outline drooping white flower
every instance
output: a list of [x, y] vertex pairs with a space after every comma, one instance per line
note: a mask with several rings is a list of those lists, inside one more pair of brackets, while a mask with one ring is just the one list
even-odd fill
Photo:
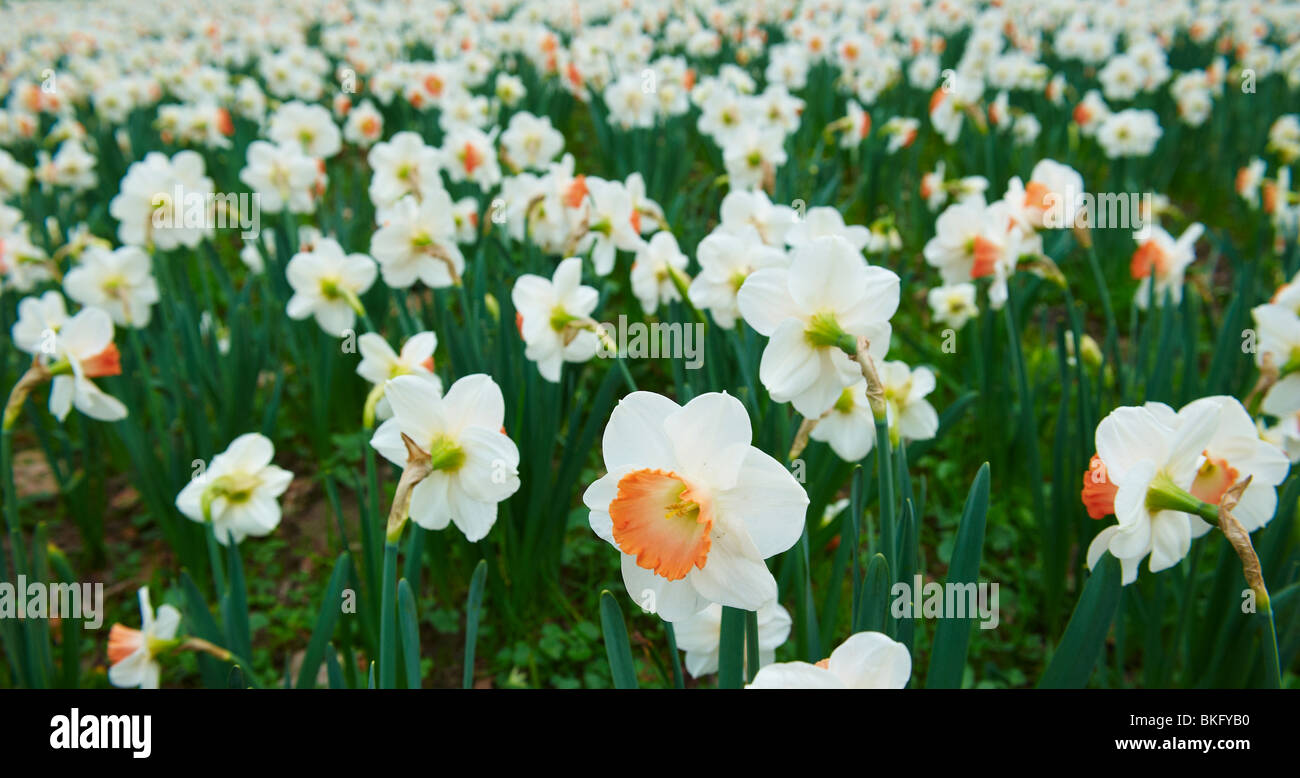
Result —
[[1084, 476], [1084, 503], [1095, 518], [1114, 512], [1119, 522], [1100, 531], [1089, 546], [1087, 562], [1093, 568], [1106, 550], [1120, 561], [1125, 585], [1136, 579], [1141, 561], [1150, 555], [1149, 569], [1154, 573], [1174, 566], [1187, 554], [1192, 536], [1191, 516], [1184, 510], [1174, 509], [1174, 498], [1189, 491], [1198, 477], [1204, 452], [1219, 424], [1220, 397], [1213, 402], [1192, 407], [1181, 417], [1167, 406], [1152, 404], [1142, 407], [1121, 407], [1110, 413], [1098, 426], [1096, 434], [1097, 453], [1092, 470]]
[[99, 389], [91, 379], [121, 374], [120, 354], [113, 340], [114, 332], [113, 322], [108, 313], [98, 308], [86, 307], [60, 326], [54, 339], [54, 353], [49, 355], [41, 346], [40, 357], [52, 376], [48, 410], [62, 422], [72, 407], [92, 418], [103, 421], [117, 421], [127, 416], [127, 409], [120, 401]]
[[604, 180], [593, 177], [582, 177], [587, 196], [584, 202], [586, 229], [575, 250], [581, 253], [591, 252], [593, 264], [598, 275], [607, 275], [613, 270], [617, 250], [635, 252], [642, 247], [643, 242], [637, 229], [639, 214], [635, 209], [631, 195], [621, 182]]
[[895, 443], [899, 440], [924, 440], [933, 438], [937, 433], [939, 421], [937, 413], [931, 404], [925, 399], [936, 387], [936, 376], [929, 368], [922, 366], [911, 368], [902, 361], [888, 361], [880, 364], [879, 373], [885, 394], [891, 438]]
[[177, 644], [176, 635], [181, 619], [181, 612], [173, 606], [165, 604], [159, 608], [155, 617], [147, 587], [141, 587], [138, 591], [142, 625], [139, 631], [116, 622], [110, 630], [107, 652], [109, 662], [108, 679], [114, 686], [156, 689], [160, 687], [161, 667], [154, 657]]

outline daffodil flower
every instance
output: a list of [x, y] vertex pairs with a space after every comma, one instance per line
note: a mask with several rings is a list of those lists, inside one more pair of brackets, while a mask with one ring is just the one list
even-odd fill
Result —
[[834, 650], [830, 656], [814, 665], [806, 662], [793, 662], [772, 664], [760, 669], [754, 679], [746, 688], [753, 689], [903, 689], [911, 677], [911, 658], [907, 648], [902, 644], [879, 632], [861, 632], [850, 637]]
[[588, 487], [583, 498], [594, 533], [620, 551], [623, 577], [630, 596], [640, 603], [652, 597], [657, 614], [672, 623], [699, 612], [710, 603], [756, 611], [773, 601], [777, 593], [776, 582], [763, 560], [790, 548], [802, 532], [809, 497], [780, 462], [751, 445], [750, 420], [741, 402], [727, 394], [709, 393], [697, 396], [684, 407], [661, 395], [642, 391], [625, 396], [613, 411], [603, 439], [603, 453], [607, 474]]

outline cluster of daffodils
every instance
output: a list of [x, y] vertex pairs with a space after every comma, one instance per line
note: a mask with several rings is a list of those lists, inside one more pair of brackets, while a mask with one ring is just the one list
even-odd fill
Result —
[[[492, 541], [499, 510], [526, 529], [524, 547], [531, 551], [546, 519], [505, 504], [531, 478], [578, 479], [601, 425], [603, 471], [581, 496], [594, 533], [616, 549], [628, 596], [674, 628], [692, 677], [718, 672], [725, 608], [756, 616], [758, 657], [746, 657], [752, 687], [902, 688], [911, 676], [910, 646], [879, 632], [857, 632], [819, 663], [774, 663], [795, 621], [782, 605], [773, 566], [809, 529], [805, 511], [843, 496], [832, 486], [813, 496], [771, 452], [777, 431], [796, 427], [790, 461], [814, 441], [848, 464], [874, 454], [887, 479], [890, 451], [939, 436], [939, 381], [961, 381], [911, 327], [927, 305], [931, 322], [959, 331], [973, 320], [990, 343], [989, 311], [1038, 323], [1010, 301], [1031, 271], [1067, 291], [1068, 305], [1101, 298], [1112, 336], [1119, 334], [1107, 283], [1131, 293], [1135, 322], [1154, 306], [1170, 319], [1211, 295], [1192, 265], [1244, 231], [1259, 234], [1260, 280], [1296, 274], [1300, 198], [1291, 169], [1300, 160], [1300, 13], [1290, 4], [1246, 0], [337, 0], [329, 3], [181, 0], [142, 16], [127, 0], [0, 10], [0, 315], [22, 357], [3, 419], [14, 430], [27, 399], [47, 387], [49, 412], [61, 423], [73, 408], [95, 421], [128, 419], [127, 399], [163, 392], [123, 425], [135, 468], [181, 435], [176, 419], [158, 417], [192, 402], [205, 420], [212, 376], [156, 381], [165, 348], [213, 339], [220, 368], [275, 377], [275, 408], [343, 377], [360, 409], [370, 491], [364, 509], [389, 498], [386, 553], [395, 550], [408, 520], [429, 531], [454, 527], [468, 542]], [[1250, 310], [1257, 384], [1249, 395], [1201, 397], [1178, 410], [1158, 402], [1111, 411], [1096, 430], [1096, 452], [1081, 497], [1093, 518], [1115, 517], [1089, 547], [1090, 567], [1107, 552], [1120, 561], [1124, 582], [1174, 566], [1216, 525], [1240, 551], [1270, 521], [1291, 461], [1300, 461], [1300, 275]], [[163, 492], [163, 502], [237, 557], [239, 543], [275, 532], [295, 473], [276, 464], [276, 443], [225, 427], [199, 469]], [[179, 634], [181, 614], [140, 590], [141, 630], [115, 625], [109, 638], [110, 681], [119, 686], [158, 687], [161, 657], [172, 650], [230, 651]], [[597, 316], [708, 331], [709, 369], [683, 380], [662, 366], [591, 362], [618, 350]], [[1214, 152], [1236, 174], [1233, 206], [1248, 228], [1184, 218], [1171, 166], [1180, 146]], [[1084, 173], [1095, 186], [1167, 189], [1081, 275], [1056, 249], [1073, 243], [1086, 251], [1101, 211], [1085, 204]], [[1076, 399], [1087, 428], [1089, 414], [1132, 395], [1122, 363], [1130, 347], [1108, 339], [1100, 391]], [[330, 376], [293, 363], [355, 339], [354, 359]], [[267, 354], [233, 338], [235, 312], [293, 343], [265, 345]], [[555, 410], [537, 396], [575, 405], [549, 434], [507, 430]], [[323, 442], [356, 430], [356, 408], [315, 418]], [[526, 486], [527, 510], [571, 510], [578, 498]], [[1092, 337], [1064, 336], [1071, 367], [1078, 356], [1095, 368], [1103, 358]], [[1040, 430], [1020, 352], [1025, 443]], [[589, 376], [617, 369], [631, 390], [615, 404], [615, 380], [593, 393]]]
[[985, 199], [986, 180], [960, 179], [952, 183], [944, 181], [942, 167], [922, 182], [922, 195], [930, 203], [945, 201], [944, 192], [951, 190], [957, 200], [940, 213], [935, 224], [935, 235], [924, 246], [924, 260], [939, 271], [944, 285], [931, 291], [929, 301], [936, 320], [958, 328], [978, 311], [974, 283], [980, 279], [988, 279], [987, 297], [991, 308], [1000, 309], [1007, 303], [1007, 282], [1023, 262], [1042, 258], [1042, 230], [1081, 224], [1083, 177], [1070, 167], [1049, 159], [1036, 163], [1026, 183], [1013, 176], [1002, 198], [989, 204]]

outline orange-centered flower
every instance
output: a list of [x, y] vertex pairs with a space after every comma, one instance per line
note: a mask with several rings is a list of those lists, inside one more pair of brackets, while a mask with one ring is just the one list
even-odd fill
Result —
[[116, 664], [137, 651], [144, 645], [144, 634], [139, 630], [127, 627], [119, 623], [115, 623], [111, 626], [107, 651], [110, 664]]
[[702, 501], [685, 481], [674, 472], [657, 469], [641, 469], [627, 474], [620, 479], [616, 498], [610, 504], [609, 513], [612, 519], [614, 539], [624, 553], [635, 556], [637, 565], [655, 572], [671, 581], [680, 580], [694, 567], [704, 568], [711, 545], [710, 533], [713, 523], [712, 505], [706, 500]]
[[1000, 251], [998, 245], [982, 236], [978, 236], [973, 239], [971, 246], [971, 251], [974, 261], [971, 272], [971, 279], [977, 279], [993, 274]]
[[1046, 211], [1047, 207], [1046, 197], [1050, 194], [1050, 189], [1045, 185], [1039, 182], [1034, 181], [1030, 181], [1025, 188], [1025, 197], [1024, 206]]
[[1205, 451], [1206, 460], [1200, 468], [1190, 490], [1191, 494], [1199, 499], [1212, 505], [1218, 505], [1226, 491], [1238, 480], [1239, 471], [1231, 467], [1225, 458], [1214, 459]]
[[1134, 279], [1140, 279], [1148, 277], [1154, 267], [1157, 277], [1163, 277], [1166, 272], [1169, 258], [1165, 251], [1153, 240], [1149, 240], [1140, 245], [1134, 254], [1131, 263], [1131, 274]]
[[1106, 469], [1099, 456], [1094, 454], [1091, 460], [1089, 469], [1083, 476], [1082, 500], [1091, 518], [1098, 519], [1114, 513], [1115, 509], [1114, 503], [1118, 487], [1109, 481]]
[[945, 99], [946, 94], [941, 86], [933, 92], [929, 104], [929, 113], [933, 114], [940, 103]]
[[224, 135], [231, 136], [234, 134], [234, 126], [229, 111], [224, 108], [219, 108], [216, 113], [216, 125], [219, 132]]
[[466, 143], [462, 155], [464, 165], [467, 174], [472, 175], [474, 171], [484, 160], [482, 154], [476, 149], [472, 143]]
[[576, 208], [580, 206], [588, 193], [588, 189], [585, 175], [579, 174], [573, 180], [566, 191], [564, 199], [565, 204], [570, 208]]
[[82, 362], [82, 366], [86, 377], [91, 378], [120, 375], [122, 372], [120, 360], [120, 353], [115, 343], [110, 343], [104, 350]]

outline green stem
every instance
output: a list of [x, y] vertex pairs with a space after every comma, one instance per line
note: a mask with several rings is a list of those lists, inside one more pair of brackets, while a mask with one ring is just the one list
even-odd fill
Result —
[[397, 541], [386, 542], [384, 557], [381, 605], [380, 648], [378, 688], [385, 689], [395, 688], [396, 676], [396, 585]]
[[1262, 648], [1264, 656], [1267, 683], [1270, 688], [1281, 689], [1281, 673], [1275, 621], [1269, 598], [1265, 593], [1263, 597], [1257, 596], [1257, 606], [1259, 610], [1259, 615], [1263, 622], [1265, 633], [1262, 642]]
[[684, 681], [680, 659], [675, 637], [675, 632], [671, 622], [664, 621], [664, 625], [670, 653], [673, 679], [673, 687], [679, 689], [684, 688]]
[[[892, 450], [887, 419], [876, 419], [876, 441], [879, 488], [879, 506], [881, 541], [882, 549], [892, 569], [896, 569], [894, 494]], [[857, 554], [858, 548], [852, 551]]]
[[746, 682], [753, 682], [760, 666], [760, 656], [757, 611], [746, 611], [745, 633], [746, 653]]

